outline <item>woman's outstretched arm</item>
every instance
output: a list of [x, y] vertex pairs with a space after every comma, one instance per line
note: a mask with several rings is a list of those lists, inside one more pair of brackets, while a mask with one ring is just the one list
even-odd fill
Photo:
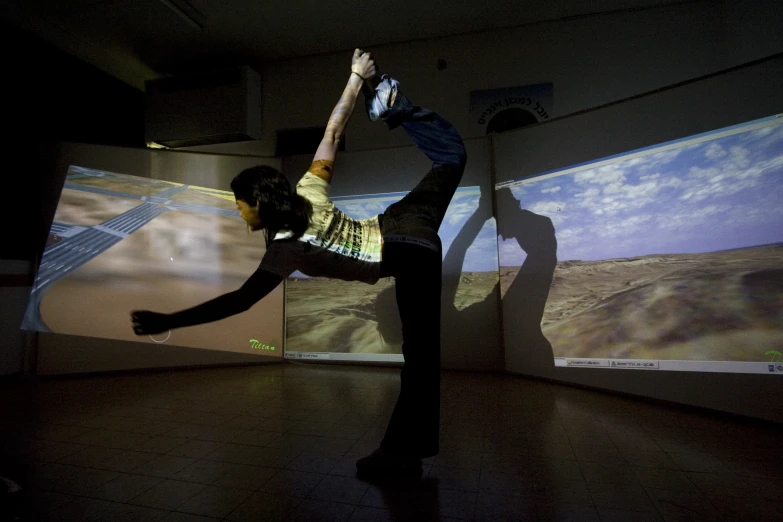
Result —
[[375, 65], [370, 53], [355, 49], [352, 59], [351, 73], [347, 84], [337, 104], [333, 110], [328, 121], [323, 139], [316, 152], [313, 162], [321, 162], [321, 166], [328, 167], [318, 169], [313, 173], [331, 183], [332, 168], [340, 141], [354, 110], [359, 93], [365, 80], [371, 79], [376, 73]]
[[164, 314], [148, 311], [135, 311], [131, 313], [134, 331], [138, 335], [143, 335], [161, 333], [168, 330], [212, 322], [241, 313], [247, 310], [277, 287], [284, 278], [259, 268], [240, 289], [225, 294], [197, 306], [171, 314]]

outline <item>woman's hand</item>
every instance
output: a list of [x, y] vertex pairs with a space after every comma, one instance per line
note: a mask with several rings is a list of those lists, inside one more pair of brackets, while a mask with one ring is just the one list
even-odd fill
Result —
[[170, 320], [170, 315], [147, 311], [133, 311], [131, 314], [134, 332], [138, 335], [151, 335], [165, 332], [171, 329]]
[[372, 78], [376, 75], [376, 66], [371, 53], [362, 51], [363, 50], [357, 48], [353, 53], [351, 71], [361, 76], [364, 80], [368, 80]]

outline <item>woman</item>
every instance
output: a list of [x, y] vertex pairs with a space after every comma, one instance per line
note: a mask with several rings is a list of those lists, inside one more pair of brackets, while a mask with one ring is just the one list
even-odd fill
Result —
[[[327, 124], [326, 132], [309, 169], [293, 191], [284, 176], [271, 167], [254, 167], [241, 172], [231, 183], [240, 213], [251, 229], [265, 231], [267, 250], [258, 269], [240, 289], [190, 309], [168, 315], [140, 310], [132, 313], [134, 331], [140, 335], [160, 333], [172, 329], [214, 321], [245, 311], [274, 289], [284, 279], [296, 270], [308, 275], [376, 283], [380, 277], [395, 277], [396, 296], [403, 329], [403, 352], [405, 363], [401, 372], [401, 392], [380, 448], [356, 463], [361, 475], [421, 474], [421, 459], [438, 454], [440, 390], [440, 317], [442, 246], [437, 232], [465, 169], [466, 155], [462, 140], [452, 125], [437, 114], [413, 105], [398, 89], [398, 82], [385, 76], [379, 82], [371, 54], [355, 50], [348, 83]], [[431, 169], [410, 193], [379, 216], [364, 220], [353, 220], [335, 208], [328, 196], [338, 144], [363, 87], [368, 115], [372, 121], [383, 120], [390, 130], [401, 126], [433, 163]]]

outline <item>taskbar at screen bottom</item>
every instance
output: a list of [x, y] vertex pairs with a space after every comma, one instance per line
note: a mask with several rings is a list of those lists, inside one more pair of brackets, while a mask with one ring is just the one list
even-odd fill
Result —
[[711, 361], [667, 360], [621, 359], [597, 358], [581, 358], [555, 357], [554, 362], [556, 367], [584, 368], [619, 369], [676, 371], [730, 373], [773, 374], [783, 375], [783, 361], [751, 362]]
[[402, 354], [385, 354], [363, 353], [316, 352], [294, 352], [286, 351], [284, 357], [290, 360], [313, 361], [338, 361], [361, 362], [386, 363], [403, 363], [404, 359]]

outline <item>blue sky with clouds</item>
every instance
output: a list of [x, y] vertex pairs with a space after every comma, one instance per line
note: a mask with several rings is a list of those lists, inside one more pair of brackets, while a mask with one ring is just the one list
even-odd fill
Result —
[[[480, 194], [478, 187], [466, 187], [458, 189], [449, 207], [439, 232], [442, 242], [445, 256], [451, 244], [465, 223], [478, 207]], [[497, 242], [497, 235], [494, 218], [486, 221], [481, 230], [466, 253], [462, 271], [496, 271], [498, 267]], [[331, 198], [336, 207], [351, 217], [357, 219], [367, 219], [384, 212], [391, 204], [401, 199], [406, 193], [395, 193], [358, 196], [336, 197]], [[301, 277], [304, 275], [296, 271], [291, 277]]]
[[[654, 254], [700, 253], [783, 242], [783, 125], [775, 125], [696, 143], [684, 142], [681, 147], [618, 159], [602, 166], [586, 165], [566, 174], [536, 179], [510, 188], [514, 197], [520, 201], [520, 207], [551, 218], [555, 227], [558, 244], [558, 260], [595, 260], [631, 257]], [[512, 239], [499, 242], [500, 266], [520, 266], [525, 258], [524, 250]], [[514, 219], [500, 214], [499, 219]]]

